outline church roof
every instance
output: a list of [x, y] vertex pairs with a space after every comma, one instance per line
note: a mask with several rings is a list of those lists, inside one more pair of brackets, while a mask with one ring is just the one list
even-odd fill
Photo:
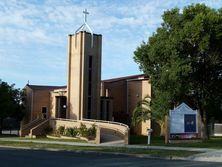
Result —
[[109, 79], [106, 80], [102, 80], [102, 82], [115, 82], [123, 80], [139, 79], [143, 78], [141, 79], [147, 79], [147, 78], [144, 74], [140, 74], [138, 75], [134, 75], [122, 77]]
[[[103, 82], [108, 83], [121, 81], [122, 80], [132, 80], [136, 79], [134, 80], [139, 79], [148, 79], [144, 74], [140, 74], [138, 75], [134, 75], [121, 77], [115, 78], [104, 80], [100, 81]], [[27, 86], [32, 89], [35, 90], [45, 90], [50, 89], [48, 90], [60, 89], [64, 89], [68, 87], [66, 86], [58, 86], [42, 85], [31, 85], [27, 84], [26, 86]]]
[[26, 86], [27, 86], [32, 89], [35, 90], [45, 90], [50, 89], [51, 90], [56, 89], [60, 89], [67, 88], [67, 86], [55, 86], [41, 85], [31, 85], [27, 84]]

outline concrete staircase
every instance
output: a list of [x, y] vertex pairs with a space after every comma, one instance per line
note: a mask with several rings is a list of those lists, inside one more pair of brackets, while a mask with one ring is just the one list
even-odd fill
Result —
[[21, 125], [20, 132], [19, 133], [20, 137], [30, 137], [30, 130], [37, 126], [46, 120], [44, 119], [41, 118], [37, 119], [29, 123], [22, 126]]

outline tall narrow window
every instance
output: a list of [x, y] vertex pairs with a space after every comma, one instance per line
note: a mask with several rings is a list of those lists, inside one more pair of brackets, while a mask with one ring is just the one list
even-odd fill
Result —
[[91, 111], [91, 97], [88, 97], [88, 111]]
[[89, 59], [89, 67], [91, 70], [92, 66], [92, 56], [90, 54]]
[[88, 83], [88, 96], [91, 96], [92, 94], [92, 88], [91, 83]]
[[93, 69], [92, 71], [93, 57], [90, 55], [89, 54], [88, 61], [88, 103], [87, 118], [89, 119], [91, 118], [92, 104], [92, 96], [91, 98], [92, 94], [92, 77]]
[[105, 119], [109, 120], [109, 112], [110, 104], [108, 103], [110, 103], [107, 99], [106, 104], [106, 116], [107, 118]]
[[91, 101], [92, 103], [92, 101], [91, 97], [88, 97], [88, 104], [87, 117], [89, 119], [91, 119], [91, 111], [92, 107], [91, 109], [92, 105]]
[[100, 119], [103, 120], [103, 111], [104, 113], [103, 105], [104, 101], [102, 99], [100, 102]]
[[89, 69], [88, 74], [88, 82], [92, 82], [92, 71], [93, 70]]

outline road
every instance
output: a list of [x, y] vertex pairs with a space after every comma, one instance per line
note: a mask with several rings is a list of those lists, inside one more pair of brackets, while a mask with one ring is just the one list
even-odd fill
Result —
[[14, 166], [21, 167], [19, 166], [26, 167], [43, 167], [47, 166], [48, 167], [76, 167], [74, 166], [83, 167], [115, 167], [115, 166], [122, 167], [138, 167], [142, 166], [153, 167], [177, 167], [175, 166], [184, 167], [206, 167], [210, 166], [217, 167], [222, 166], [222, 163], [202, 162], [187, 161], [171, 160], [165, 160], [145, 158], [141, 158], [132, 156], [118, 155], [109, 154], [95, 153], [73, 152], [59, 151], [55, 151], [33, 150], [13, 149], [5, 148], [0, 148], [0, 166], [3, 167], [16, 167]]

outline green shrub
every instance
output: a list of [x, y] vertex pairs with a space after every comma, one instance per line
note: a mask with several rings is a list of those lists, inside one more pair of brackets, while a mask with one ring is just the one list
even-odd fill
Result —
[[58, 131], [59, 134], [62, 135], [64, 134], [65, 126], [59, 126]]
[[96, 135], [96, 126], [94, 125], [93, 124], [91, 128], [88, 128], [88, 132], [87, 137], [89, 139], [95, 139]]
[[58, 137], [60, 137], [61, 136], [58, 130], [54, 130], [51, 135]]
[[74, 127], [73, 130], [73, 135], [75, 138], [78, 134], [79, 136], [79, 129], [76, 127]]
[[65, 129], [65, 127], [64, 126], [60, 126], [56, 131], [56, 134], [61, 135], [63, 135], [71, 137], [75, 137], [79, 135], [80, 136], [85, 137], [89, 139], [95, 139], [96, 135], [96, 127], [95, 125], [91, 125], [93, 126], [87, 129], [86, 125], [82, 123], [81, 123], [79, 128], [75, 127], [70, 127]]
[[86, 126], [86, 125], [81, 123], [79, 130], [80, 135], [83, 137], [88, 137], [88, 130]]
[[72, 137], [76, 137], [77, 136], [79, 132], [78, 128], [74, 127], [75, 128], [68, 127], [70, 128], [66, 128], [64, 132], [64, 135], [67, 136]]
[[67, 136], [72, 137], [73, 132], [73, 128], [66, 128], [64, 131], [64, 135]]
[[46, 134], [52, 133], [53, 129], [52, 127], [48, 126], [44, 128], [45, 135]]

